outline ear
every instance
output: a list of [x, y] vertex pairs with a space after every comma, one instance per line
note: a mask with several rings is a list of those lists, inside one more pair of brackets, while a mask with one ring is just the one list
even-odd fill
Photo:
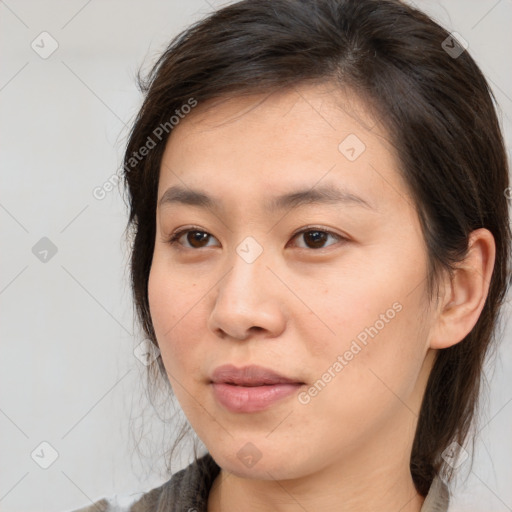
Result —
[[492, 234], [488, 229], [481, 228], [471, 232], [468, 244], [468, 253], [465, 259], [457, 264], [453, 278], [447, 277], [444, 283], [444, 290], [431, 333], [430, 348], [439, 349], [447, 348], [463, 340], [476, 324], [486, 301], [495, 261], [495, 242]]

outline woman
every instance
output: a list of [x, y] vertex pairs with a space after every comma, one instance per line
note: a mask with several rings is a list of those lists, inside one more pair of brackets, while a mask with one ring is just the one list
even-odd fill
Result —
[[[510, 227], [506, 192], [509, 186], [505, 150], [489, 87], [462, 43], [422, 13], [396, 0], [245, 0], [221, 9], [179, 35], [161, 57], [143, 86], [146, 96], [130, 136], [124, 162], [133, 240], [131, 271], [136, 308], [146, 336], [161, 351], [155, 366], [208, 451], [162, 486], [135, 496], [123, 511], [343, 511], [364, 510], [428, 512], [449, 510], [449, 482], [464, 448], [477, 403], [483, 361], [492, 340], [509, 280]], [[115, 510], [113, 501], [103, 500], [84, 510]]]

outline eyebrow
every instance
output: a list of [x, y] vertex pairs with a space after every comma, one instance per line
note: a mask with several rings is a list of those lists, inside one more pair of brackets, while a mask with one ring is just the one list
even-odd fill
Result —
[[[345, 189], [341, 189], [331, 185], [323, 185], [312, 188], [297, 190], [272, 198], [266, 202], [265, 208], [272, 213], [288, 209], [294, 209], [307, 204], [345, 204], [359, 206], [376, 211], [375, 207], [365, 199]], [[200, 207], [217, 211], [221, 208], [222, 202], [200, 190], [185, 188], [179, 185], [175, 185], [166, 190], [159, 201], [159, 207], [171, 204], [182, 204]]]

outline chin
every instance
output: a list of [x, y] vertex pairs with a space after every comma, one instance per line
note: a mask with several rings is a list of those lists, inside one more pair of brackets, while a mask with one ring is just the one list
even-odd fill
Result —
[[218, 465], [224, 470], [240, 478], [263, 480], [284, 480], [296, 478], [303, 476], [302, 472], [296, 468], [290, 459], [289, 452], [281, 453], [274, 448], [269, 448], [258, 449], [257, 446], [249, 441], [245, 443], [240, 443], [242, 448], [232, 451], [233, 443], [227, 448], [228, 454], [223, 448], [210, 450], [210, 453]]

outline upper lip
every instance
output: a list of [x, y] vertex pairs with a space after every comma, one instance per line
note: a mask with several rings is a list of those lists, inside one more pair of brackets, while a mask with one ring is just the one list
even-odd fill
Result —
[[268, 385], [288, 383], [299, 384], [304, 384], [296, 379], [286, 377], [268, 368], [256, 365], [251, 365], [240, 368], [230, 364], [217, 367], [212, 374], [211, 381], [215, 383], [227, 383], [242, 386], [249, 386]]

